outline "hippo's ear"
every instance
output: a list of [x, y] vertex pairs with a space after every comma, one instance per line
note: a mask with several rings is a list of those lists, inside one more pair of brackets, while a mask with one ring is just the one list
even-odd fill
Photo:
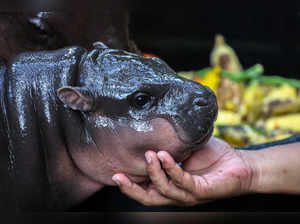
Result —
[[85, 111], [91, 111], [93, 106], [93, 98], [87, 94], [86, 93], [86, 89], [82, 87], [74, 87], [66, 86], [57, 90], [57, 95], [60, 100], [69, 107], [74, 110]]

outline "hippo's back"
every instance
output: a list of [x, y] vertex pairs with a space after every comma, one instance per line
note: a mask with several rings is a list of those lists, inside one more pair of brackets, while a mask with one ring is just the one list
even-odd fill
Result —
[[6, 65], [4, 61], [0, 61], [0, 118], [0, 146], [1, 144], [0, 153], [0, 198], [1, 196], [0, 210], [14, 210], [16, 206], [15, 205], [12, 177], [13, 177], [13, 171], [11, 166], [13, 157], [9, 148], [8, 138], [7, 133], [7, 126], [5, 106], [3, 94], [4, 94], [4, 88], [5, 84], [4, 81], [4, 77], [6, 70]]

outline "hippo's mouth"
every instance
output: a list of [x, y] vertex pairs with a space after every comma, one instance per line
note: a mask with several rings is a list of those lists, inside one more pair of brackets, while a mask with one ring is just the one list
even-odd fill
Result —
[[[163, 116], [151, 120], [151, 124], [155, 131], [149, 132], [154, 134], [150, 139], [152, 139], [149, 144], [145, 143], [147, 141], [147, 137], [141, 137], [141, 139], [145, 139], [135, 152], [136, 151], [143, 151], [143, 148], [147, 150], [160, 151], [167, 151], [173, 157], [176, 162], [181, 162], [187, 158], [192, 152], [200, 149], [202, 145], [206, 143], [211, 136], [213, 131], [213, 120], [207, 119], [204, 126], [201, 126], [201, 130], [196, 128], [192, 129], [187, 129], [183, 127], [179, 121], [169, 116]], [[192, 138], [189, 136], [193, 136]], [[143, 134], [146, 135], [146, 133]]]
[[194, 147], [198, 147], [202, 145], [206, 142], [208, 141], [208, 140], [211, 136], [213, 132], [213, 126], [211, 126], [207, 132], [207, 133], [202, 136], [196, 141], [192, 144], [196, 146]]
[[191, 143], [184, 143], [181, 149], [176, 151], [173, 153], [171, 153], [173, 157], [176, 162], [181, 162], [187, 159], [192, 153], [193, 152], [201, 149], [201, 146], [207, 142], [211, 136], [213, 132], [213, 126], [211, 126], [208, 131], [197, 140], [195, 142]]
[[192, 133], [193, 136], [199, 136], [194, 140], [192, 142], [190, 136], [189, 138], [190, 133], [183, 128], [178, 121], [169, 117], [164, 117], [161, 121], [169, 124], [169, 129], [165, 129], [166, 132], [173, 133], [172, 137], [169, 139], [169, 143], [171, 146], [166, 149], [166, 147], [160, 147], [159, 143], [158, 146], [154, 151], [158, 152], [159, 151], [167, 151], [173, 157], [176, 162], [181, 162], [188, 158], [193, 152], [198, 150], [208, 141], [211, 136], [213, 132], [213, 121], [209, 121], [204, 128], [203, 127], [201, 131], [193, 130], [197, 133]]
[[173, 128], [178, 138], [184, 145], [193, 146], [198, 146], [204, 143], [209, 138], [213, 131], [213, 125], [214, 121], [216, 121], [216, 113], [214, 113], [215, 115], [211, 116], [205, 115], [202, 117], [196, 118], [196, 116], [191, 118], [190, 119], [187, 115], [185, 119], [189, 121], [187, 122], [185, 121], [176, 116], [174, 117], [166, 115], [165, 115], [158, 117], [168, 122]]
[[[206, 117], [205, 122], [201, 122], [200, 117], [199, 120], [194, 120], [194, 122], [191, 122], [191, 125], [187, 127], [187, 125], [181, 125], [182, 121], [169, 117], [164, 117], [165, 120], [170, 123], [170, 124], [173, 128], [177, 136], [178, 140], [182, 143], [182, 147], [184, 151], [188, 149], [192, 149], [192, 151], [194, 151], [198, 149], [202, 145], [206, 143], [211, 136], [213, 132], [213, 123], [215, 120], [214, 116], [212, 119]], [[191, 126], [196, 126], [192, 129]], [[204, 120], [203, 118], [202, 121]]]

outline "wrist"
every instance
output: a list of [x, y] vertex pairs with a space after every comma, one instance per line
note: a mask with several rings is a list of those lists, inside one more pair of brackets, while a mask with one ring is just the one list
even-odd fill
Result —
[[237, 150], [238, 153], [244, 162], [246, 167], [247, 171], [248, 174], [246, 178], [244, 178], [242, 192], [246, 194], [253, 193], [257, 193], [259, 192], [259, 188], [262, 177], [260, 165], [260, 160], [263, 158], [257, 155], [261, 153], [256, 153], [259, 151], [241, 150]]

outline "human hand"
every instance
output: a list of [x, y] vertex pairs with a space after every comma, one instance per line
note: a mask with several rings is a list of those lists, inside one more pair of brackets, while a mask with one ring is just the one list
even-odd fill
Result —
[[146, 152], [146, 158], [148, 162], [147, 170], [151, 181], [150, 183], [139, 185], [130, 181], [124, 174], [118, 174], [114, 175], [113, 180], [119, 185], [122, 192], [128, 196], [136, 200], [145, 205], [151, 206], [168, 205], [190, 206], [207, 202], [222, 198], [235, 196], [250, 192], [250, 188], [252, 176], [252, 170], [248, 163], [245, 159], [241, 151], [235, 149], [225, 142], [219, 139], [212, 137], [207, 144], [199, 150], [194, 152], [190, 157], [183, 162], [182, 167], [179, 166], [167, 152], [160, 152], [156, 153], [152, 151]]

